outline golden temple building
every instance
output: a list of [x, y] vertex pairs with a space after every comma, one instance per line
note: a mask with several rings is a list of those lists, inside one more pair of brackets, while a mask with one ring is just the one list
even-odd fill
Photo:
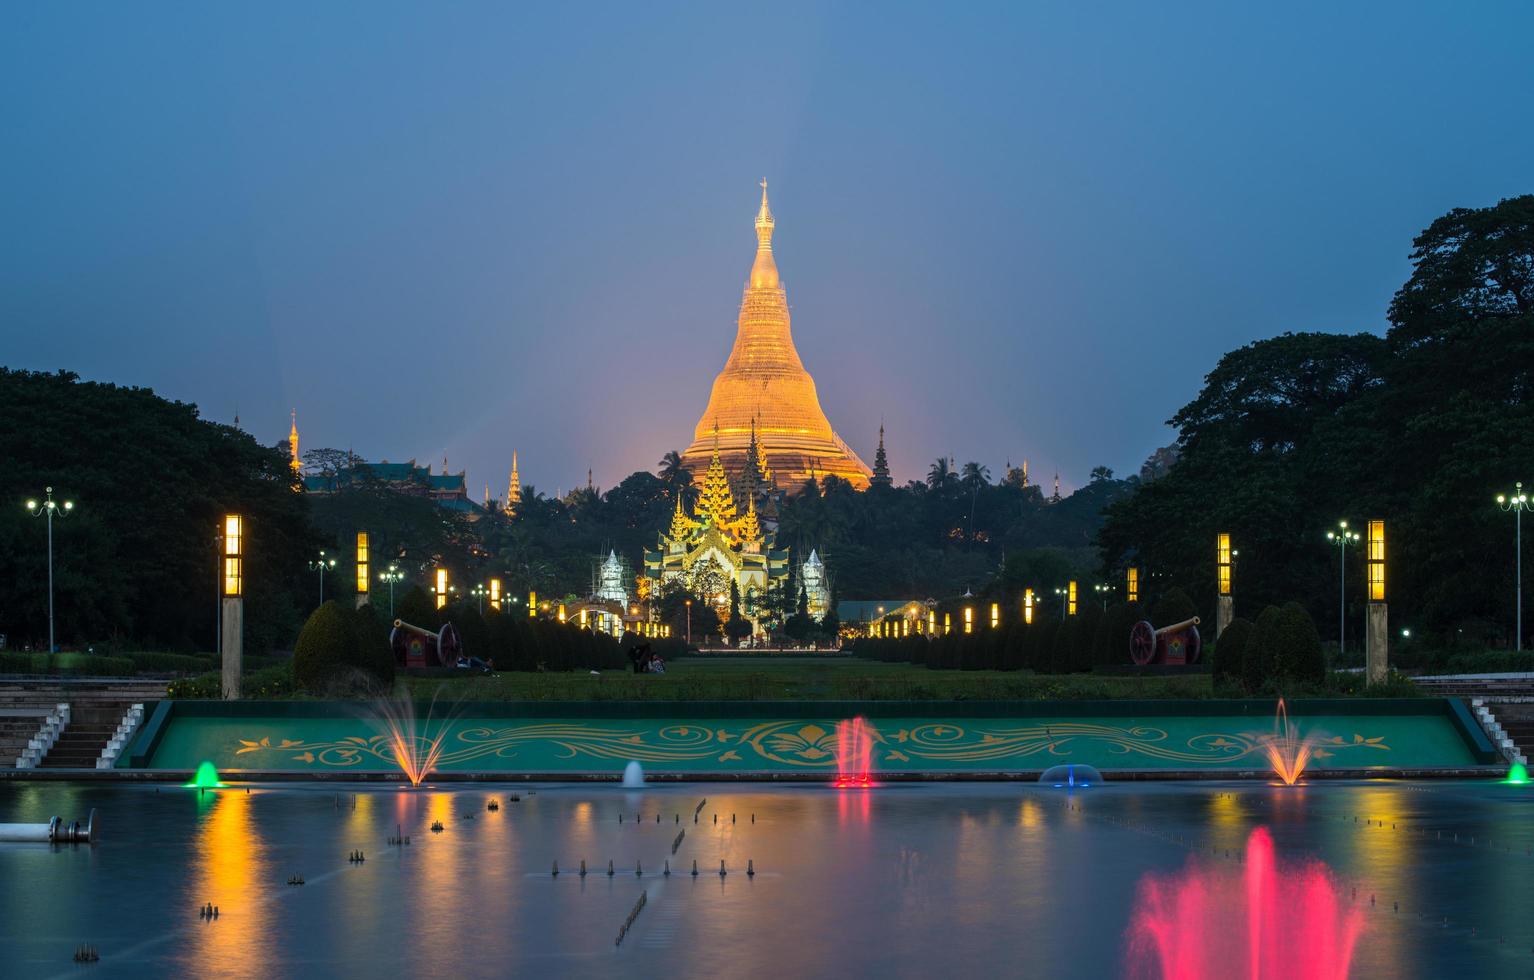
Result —
[[819, 403], [815, 383], [799, 358], [791, 336], [789, 308], [772, 251], [773, 220], [763, 179], [761, 204], [756, 219], [757, 251], [740, 307], [737, 336], [726, 364], [714, 382], [709, 403], [695, 429], [695, 440], [683, 454], [683, 462], [696, 478], [706, 472], [717, 454], [728, 474], [738, 477], [746, 472], [753, 432], [759, 447], [761, 467], [774, 471], [780, 488], [793, 493], [807, 480], [836, 475], [861, 490], [869, 487], [871, 470], [832, 428]]
[[744, 615], [751, 619], [758, 598], [789, 580], [789, 552], [774, 548], [774, 533], [764, 530], [757, 514], [754, 494], [745, 494], [744, 514], [737, 505], [718, 448], [713, 449], [695, 506], [687, 513], [679, 494], [669, 531], [659, 534], [658, 549], [644, 553], [644, 575], [649, 581], [647, 593], [658, 596], [666, 584], [679, 580], [686, 589], [719, 606], [722, 616], [727, 616], [731, 582], [737, 586]]

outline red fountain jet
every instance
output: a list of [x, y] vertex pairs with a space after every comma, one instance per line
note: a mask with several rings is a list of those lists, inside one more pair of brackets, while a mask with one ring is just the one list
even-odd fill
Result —
[[867, 788], [874, 785], [871, 779], [873, 764], [873, 738], [863, 718], [861, 716], [836, 722], [836, 758], [838, 774], [832, 785], [836, 788]]

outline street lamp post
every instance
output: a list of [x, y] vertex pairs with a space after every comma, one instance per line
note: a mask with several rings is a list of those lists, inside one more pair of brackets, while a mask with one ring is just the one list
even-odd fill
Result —
[[324, 574], [327, 568], [333, 568], [337, 561], [333, 558], [326, 558], [326, 552], [322, 549], [317, 560], [309, 562], [310, 569], [319, 571], [319, 591], [320, 605], [324, 604]]
[[1522, 625], [1521, 554], [1521, 513], [1530, 508], [1528, 496], [1522, 490], [1522, 484], [1520, 480], [1515, 485], [1514, 495], [1498, 495], [1496, 499], [1498, 504], [1504, 512], [1510, 511], [1515, 514], [1516, 614], [1516, 629], [1515, 646], [1517, 651], [1521, 652], [1521, 643], [1523, 634]]
[[1094, 585], [1094, 591], [1100, 594], [1102, 601], [1104, 611], [1107, 612], [1109, 594], [1115, 590], [1115, 586], [1100, 583]]
[[687, 644], [690, 648], [691, 642], [690, 619], [690, 610], [692, 603], [691, 599], [685, 600], [686, 612], [686, 622]]
[[56, 652], [54, 602], [52, 531], [52, 522], [56, 513], [63, 517], [72, 512], [74, 504], [70, 501], [56, 502], [53, 498], [53, 488], [49, 485], [45, 490], [45, 500], [40, 504], [36, 500], [30, 499], [26, 502], [26, 508], [34, 516], [45, 516], [47, 525], [48, 610], [49, 622], [49, 654]]
[[474, 588], [471, 590], [471, 594], [476, 597], [478, 606], [478, 611], [481, 616], [483, 615], [483, 607], [484, 599], [489, 593], [489, 589], [483, 584], [476, 584]]
[[380, 581], [388, 582], [389, 588], [389, 614], [392, 621], [394, 614], [394, 585], [403, 579], [404, 575], [395, 564], [391, 564], [386, 571], [379, 574]]
[[1339, 522], [1337, 531], [1328, 531], [1326, 535], [1328, 541], [1338, 544], [1339, 554], [1340, 605], [1339, 614], [1339, 653], [1345, 652], [1345, 584], [1346, 580], [1345, 565], [1345, 549], [1348, 544], [1358, 542], [1360, 537], [1357, 532], [1349, 531], [1346, 519]]

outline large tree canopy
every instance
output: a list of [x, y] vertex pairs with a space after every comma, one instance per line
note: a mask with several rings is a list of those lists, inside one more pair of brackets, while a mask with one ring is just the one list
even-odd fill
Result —
[[1466, 639], [1507, 641], [1512, 627], [1514, 543], [1510, 521], [1494, 507], [1494, 497], [1534, 471], [1534, 195], [1479, 209], [1459, 209], [1435, 221], [1415, 242], [1413, 275], [1394, 298], [1387, 337], [1290, 334], [1247, 346], [1222, 358], [1196, 399], [1177, 414], [1179, 460], [1162, 479], [1140, 485], [1131, 497], [1110, 508], [1100, 539], [1105, 564], [1115, 572], [1132, 563], [1158, 573], [1155, 584], [1179, 584], [1204, 602], [1213, 594], [1213, 535], [1228, 530], [1240, 552], [1236, 572], [1237, 607], [1250, 610], [1298, 598], [1320, 619], [1324, 635], [1335, 637], [1341, 560], [1345, 561], [1352, 623], [1361, 625], [1363, 569], [1357, 549], [1340, 556], [1323, 535], [1340, 520], [1386, 520], [1391, 621]]
[[293, 590], [306, 586], [302, 571], [318, 540], [309, 523], [306, 497], [296, 492], [284, 453], [260, 445], [239, 429], [200, 420], [195, 406], [158, 398], [151, 390], [80, 381], [71, 373], [46, 374], [0, 369], [0, 565], [0, 628], [14, 644], [47, 642], [47, 556], [43, 520], [30, 517], [22, 505], [52, 485], [57, 498], [75, 501], [73, 513], [53, 526], [56, 615], [60, 644], [116, 639], [125, 643], [208, 649], [213, 645], [219, 564], [216, 540], [224, 513], [243, 514], [246, 532], [246, 648], [255, 652], [291, 642], [300, 621]]

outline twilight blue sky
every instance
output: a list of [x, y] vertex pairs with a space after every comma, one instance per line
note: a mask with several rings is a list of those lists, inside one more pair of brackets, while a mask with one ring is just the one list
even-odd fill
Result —
[[1007, 457], [1076, 486], [1095, 463], [1130, 471], [1172, 435], [1162, 422], [1190, 397], [1222, 351], [1287, 330], [1383, 330], [1385, 304], [1406, 275], [1410, 238], [1441, 212], [1534, 190], [1534, 6], [1513, 3], [740, 5], [385, 3], [14, 3], [0, 10], [0, 363], [151, 387], [275, 442], [297, 406], [304, 444], [467, 467], [472, 495], [503, 489], [513, 447], [525, 480], [549, 491], [583, 481], [589, 465], [604, 486], [686, 444], [733, 338], [737, 304], [752, 255], [758, 179], [769, 178], [796, 340], [835, 428], [869, 460], [881, 417], [897, 479], [919, 477], [937, 454], [984, 461], [998, 477]]

